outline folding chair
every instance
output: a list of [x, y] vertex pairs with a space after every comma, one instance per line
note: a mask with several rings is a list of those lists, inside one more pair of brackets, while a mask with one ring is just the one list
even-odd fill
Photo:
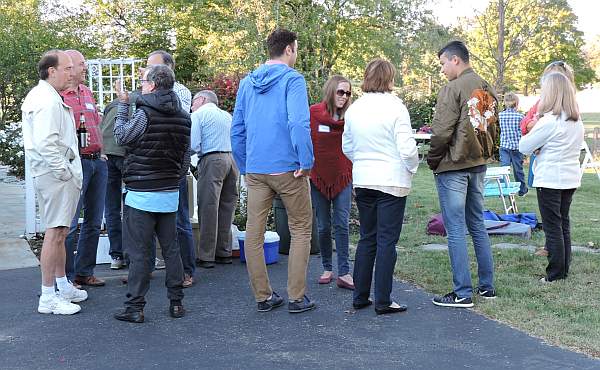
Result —
[[519, 192], [520, 186], [520, 182], [511, 182], [510, 179], [511, 166], [503, 166], [501, 167], [490, 167], [487, 169], [484, 181], [484, 197], [499, 197], [502, 201], [505, 213], [506, 214], [511, 213], [518, 213], [515, 195]]
[[600, 181], [600, 161], [594, 161], [594, 159], [588, 145], [586, 141], [584, 140], [581, 150], [584, 151], [584, 158], [581, 165], [581, 172], [582, 176], [586, 169], [592, 168], [595, 172], [599, 179]]

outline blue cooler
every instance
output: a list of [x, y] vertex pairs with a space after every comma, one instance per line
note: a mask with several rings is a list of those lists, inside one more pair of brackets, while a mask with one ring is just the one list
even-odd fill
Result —
[[[264, 244], [264, 255], [266, 265], [277, 263], [279, 258], [279, 244], [280, 238], [276, 232], [267, 231], [264, 236], [265, 237]], [[244, 263], [246, 262], [244, 249], [245, 237], [245, 231], [241, 231], [238, 236], [240, 251], [240, 261]]]

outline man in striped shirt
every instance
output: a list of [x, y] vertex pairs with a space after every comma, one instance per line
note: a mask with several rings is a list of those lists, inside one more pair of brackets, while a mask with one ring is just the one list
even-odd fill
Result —
[[[190, 287], [193, 283], [193, 275], [195, 271], [195, 253], [192, 230], [189, 213], [187, 177], [183, 176], [179, 185], [179, 205], [177, 213], [177, 237], [185, 272], [184, 287]], [[156, 50], [149, 54], [147, 61], [147, 68], [156, 65], [166, 65], [174, 72], [175, 62], [172, 56], [167, 52], [163, 50]], [[183, 111], [189, 114], [191, 106], [191, 92], [183, 85], [175, 81], [172, 89], [179, 99]], [[161, 269], [165, 267], [163, 260], [156, 258], [156, 268]], [[185, 172], [187, 175], [187, 168]]]
[[523, 156], [518, 150], [521, 137], [520, 123], [524, 115], [516, 110], [518, 106], [518, 97], [512, 91], [505, 94], [504, 102], [506, 109], [499, 113], [500, 131], [500, 161], [502, 166], [510, 166], [512, 163], [515, 180], [521, 183], [519, 192], [519, 196], [523, 196], [529, 191], [524, 177], [523, 166]]
[[192, 104], [191, 150], [199, 156], [198, 169], [198, 189], [203, 190], [198, 192], [198, 218], [200, 238], [198, 252], [199, 266], [205, 268], [213, 268], [215, 263], [224, 264], [231, 264], [231, 236], [230, 229], [233, 218], [238, 196], [237, 189], [237, 181], [239, 177], [239, 171], [232, 156], [230, 136], [232, 117], [229, 113], [218, 108], [218, 99], [215, 93], [209, 90], [202, 90], [195, 95]]
[[168, 297], [170, 301], [170, 315], [175, 318], [184, 317], [185, 311], [182, 306], [184, 270], [177, 241], [178, 237], [175, 225], [180, 195], [178, 187], [189, 166], [189, 137], [191, 122], [189, 114], [182, 109], [178, 98], [173, 91], [174, 75], [171, 69], [163, 65], [154, 65], [146, 69], [142, 84], [142, 94], [136, 101], [137, 109], [130, 120], [128, 116], [130, 100], [127, 92], [121, 90], [118, 81], [115, 85], [119, 101], [118, 111], [113, 131], [117, 143], [128, 147], [124, 165], [123, 179], [128, 191], [125, 198], [123, 234], [130, 262], [128, 277], [128, 299], [125, 304], [126, 308], [113, 316], [119, 320], [140, 323], [144, 321], [145, 296], [149, 288], [149, 281], [151, 269], [148, 259], [154, 249], [153, 242], [156, 235], [161, 245], [165, 257], [166, 271], [165, 284], [168, 290]]

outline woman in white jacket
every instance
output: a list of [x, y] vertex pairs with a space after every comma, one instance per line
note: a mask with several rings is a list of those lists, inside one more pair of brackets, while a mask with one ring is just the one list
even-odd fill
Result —
[[551, 73], [543, 77], [540, 102], [538, 107], [539, 121], [527, 135], [523, 136], [519, 144], [519, 151], [530, 156], [534, 152], [538, 153], [533, 166], [535, 175], [533, 185], [537, 190], [537, 197], [545, 235], [549, 263], [546, 269], [546, 276], [539, 281], [550, 282], [568, 277], [571, 252], [569, 210], [573, 195], [581, 182], [581, 173], [579, 161], [580, 150], [584, 139], [584, 128], [581, 121], [575, 97], [575, 91], [571, 83], [565, 75], [560, 73]]
[[394, 84], [395, 68], [391, 63], [381, 59], [375, 59], [367, 65], [362, 86], [364, 94], [346, 112], [346, 124], [342, 139], [342, 151], [353, 163], [353, 181], [360, 222], [360, 240], [357, 247], [353, 275], [355, 287], [353, 295], [353, 305], [357, 310], [373, 304], [369, 298], [374, 265], [376, 261], [375, 278], [375, 310], [378, 315], [405, 311], [407, 307], [392, 301], [391, 296], [394, 269], [396, 261], [396, 245], [402, 228], [406, 199], [411, 187], [412, 177], [416, 172], [418, 165], [418, 154], [415, 141], [412, 136], [409, 113], [401, 100], [391, 93]]

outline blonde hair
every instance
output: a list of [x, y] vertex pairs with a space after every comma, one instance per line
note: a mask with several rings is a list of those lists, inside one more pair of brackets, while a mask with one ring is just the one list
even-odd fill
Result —
[[349, 84], [350, 88], [350, 92], [352, 89], [352, 85], [349, 80], [342, 76], [338, 75], [333, 75], [325, 84], [323, 88], [323, 100], [326, 105], [328, 113], [333, 117], [335, 113], [338, 113], [340, 119], [344, 117], [345, 112], [348, 108], [352, 101], [352, 97], [350, 96], [342, 108], [337, 108], [336, 103], [336, 96], [339, 83], [345, 82]]
[[515, 108], [518, 106], [519, 100], [517, 95], [513, 92], [509, 92], [505, 94], [504, 99], [504, 104], [506, 108]]
[[396, 70], [392, 63], [380, 58], [376, 58], [369, 62], [365, 70], [363, 82], [361, 88], [365, 93], [372, 92], [391, 92], [396, 73]]
[[556, 72], [564, 74], [574, 86], [575, 83], [574, 78], [574, 72], [572, 67], [563, 61], [555, 61], [547, 65], [544, 70], [542, 76], [542, 85], [543, 83], [543, 79], [548, 73]]
[[578, 121], [580, 117], [575, 95], [575, 90], [573, 85], [564, 73], [553, 72], [546, 75], [543, 80], [540, 101], [538, 108], [539, 115], [542, 115], [546, 113], [550, 113], [559, 117], [563, 113], [567, 116], [567, 120]]

